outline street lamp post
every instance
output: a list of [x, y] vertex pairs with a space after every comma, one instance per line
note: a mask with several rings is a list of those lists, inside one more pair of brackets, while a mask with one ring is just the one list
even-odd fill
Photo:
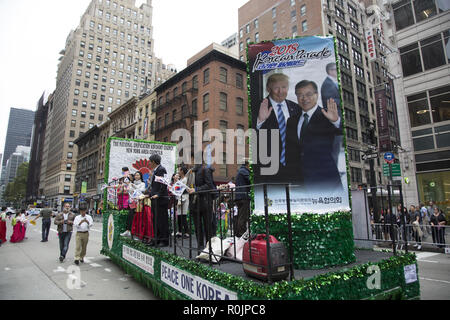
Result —
[[[379, 215], [377, 199], [377, 194], [376, 177], [374, 167], [374, 160], [372, 157], [370, 160], [369, 158], [370, 174], [370, 187], [372, 196], [371, 199], [371, 203], [373, 210], [374, 214], [374, 218], [373, 216], [375, 222], [379, 221], [380, 216]], [[375, 124], [374, 122], [370, 122], [367, 130], [369, 138], [370, 144], [376, 148], [377, 142], [376, 144], [375, 128]], [[370, 150], [366, 151], [370, 153]], [[374, 151], [373, 149], [372, 152]]]

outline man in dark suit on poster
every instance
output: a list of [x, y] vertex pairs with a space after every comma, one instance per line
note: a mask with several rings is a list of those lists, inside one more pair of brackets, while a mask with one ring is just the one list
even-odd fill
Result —
[[327, 102], [328, 108], [326, 109], [318, 105], [318, 89], [316, 83], [312, 81], [304, 80], [296, 84], [295, 91], [301, 112], [297, 115], [290, 118], [287, 124], [287, 160], [291, 175], [295, 175], [296, 179], [301, 181], [307, 190], [333, 190], [342, 189], [342, 184], [336, 162], [333, 158], [333, 144], [335, 136], [342, 135], [342, 123], [338, 107], [334, 100], [331, 97]]
[[322, 106], [327, 109], [327, 102], [331, 97], [339, 107], [340, 105], [340, 97], [337, 76], [337, 72], [336, 63], [333, 62], [326, 65], [326, 70], [327, 76], [322, 84], [321, 91]]
[[169, 245], [169, 227], [168, 206], [169, 202], [167, 185], [164, 184], [155, 180], [155, 176], [164, 177], [167, 173], [166, 169], [161, 164], [161, 157], [157, 154], [152, 154], [149, 159], [150, 161], [150, 166], [153, 171], [151, 179], [151, 189], [150, 193], [151, 203], [151, 208], [154, 216], [155, 236], [155, 240], [149, 244], [162, 247]]
[[258, 139], [260, 139], [260, 130], [267, 129], [267, 156], [275, 160], [271, 152], [271, 148], [273, 141], [271, 141], [271, 129], [279, 130], [278, 153], [279, 151], [279, 166], [278, 173], [274, 175], [260, 175], [258, 171], [255, 176], [255, 183], [270, 181], [273, 182], [293, 182], [287, 169], [286, 149], [287, 135], [287, 121], [292, 117], [298, 115], [299, 111], [298, 104], [287, 99], [289, 87], [289, 79], [287, 75], [280, 73], [274, 73], [267, 78], [266, 89], [269, 94], [261, 103], [258, 113], [256, 124], [256, 128], [258, 131]]
[[[326, 70], [327, 76], [322, 84], [321, 88], [321, 92], [322, 106], [327, 109], [327, 101], [331, 98], [334, 100], [338, 107], [341, 107], [341, 102], [338, 83], [337, 74], [337, 68], [335, 62], [331, 62], [326, 65]], [[334, 138], [333, 149], [333, 157], [337, 164], [339, 154], [343, 141], [343, 136], [338, 136]]]

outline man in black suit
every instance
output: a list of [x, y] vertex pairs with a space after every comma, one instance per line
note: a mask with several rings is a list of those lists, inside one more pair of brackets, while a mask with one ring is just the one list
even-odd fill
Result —
[[[287, 134], [286, 136], [287, 121], [292, 117], [298, 115], [299, 111], [297, 103], [286, 99], [289, 88], [289, 77], [280, 73], [274, 73], [267, 78], [266, 89], [269, 94], [261, 103], [258, 114], [256, 125], [258, 132], [258, 139], [260, 139], [260, 129], [267, 129], [267, 155], [272, 161], [279, 160], [279, 167], [278, 172], [274, 175], [261, 175], [258, 170], [255, 175], [255, 183], [271, 181], [272, 182], [288, 182], [290, 177], [288, 170], [287, 172], [286, 148]], [[271, 145], [276, 142], [271, 141], [271, 129], [279, 130], [278, 153], [279, 158], [277, 160], [271, 153]], [[261, 159], [257, 162], [266, 168], [266, 166], [261, 164]], [[272, 162], [268, 165], [274, 165]]]
[[151, 207], [153, 215], [155, 230], [155, 240], [149, 244], [161, 247], [169, 246], [169, 227], [168, 206], [169, 202], [167, 185], [159, 182], [155, 181], [155, 176], [164, 177], [167, 173], [166, 169], [161, 164], [161, 157], [157, 154], [152, 154], [149, 159], [150, 161], [150, 166], [153, 172], [151, 179], [151, 189], [150, 193], [151, 203]]
[[203, 164], [195, 164], [192, 171], [195, 176], [194, 181], [194, 187], [186, 189], [190, 195], [189, 201], [190, 213], [193, 218], [199, 251], [202, 251], [207, 242], [210, 240], [215, 232], [213, 229], [212, 193], [210, 191], [215, 188], [213, 178], [212, 169]]
[[317, 86], [313, 81], [303, 80], [296, 85], [295, 92], [301, 111], [298, 115], [289, 119], [287, 126], [287, 134], [288, 138], [287, 147], [287, 159], [291, 174], [295, 175], [296, 179], [301, 180], [307, 190], [333, 190], [342, 189], [342, 185], [339, 172], [336, 163], [333, 158], [333, 144], [335, 136], [342, 135], [342, 124], [340, 114], [336, 103], [331, 97], [327, 102], [328, 108], [326, 109], [318, 105], [318, 90]]
[[[327, 76], [323, 83], [322, 82], [321, 91], [322, 106], [327, 109], [327, 102], [331, 97], [340, 108], [341, 102], [338, 83], [337, 76], [337, 71], [336, 64], [337, 63], [333, 62], [326, 65], [326, 70]], [[333, 157], [337, 164], [343, 140], [342, 135], [335, 137], [333, 145]]]
[[333, 62], [326, 65], [327, 76], [322, 84], [321, 89], [322, 106], [327, 109], [327, 102], [331, 97], [339, 107], [340, 105], [340, 97], [337, 76], [337, 72], [336, 63]]

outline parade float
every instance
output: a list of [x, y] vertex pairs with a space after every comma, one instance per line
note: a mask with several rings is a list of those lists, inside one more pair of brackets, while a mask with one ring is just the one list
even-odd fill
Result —
[[[164, 299], [221, 300], [344, 300], [375, 299], [417, 299], [421, 296], [416, 258], [412, 253], [403, 254], [355, 248], [353, 236], [351, 196], [348, 180], [348, 171], [345, 138], [345, 128], [342, 123], [337, 126], [340, 130], [340, 146], [336, 152], [336, 166], [340, 174], [342, 188], [323, 185], [318, 188], [308, 187], [310, 182], [306, 177], [299, 185], [288, 178], [262, 175], [258, 157], [253, 158], [251, 200], [250, 235], [270, 234], [285, 246], [288, 257], [288, 276], [281, 280], [272, 279], [271, 275], [280, 267], [270, 262], [264, 266], [254, 265], [255, 269], [261, 268], [266, 270], [269, 279], [263, 280], [249, 276], [243, 269], [242, 261], [227, 258], [222, 249], [220, 261], [214, 260], [215, 255], [209, 252], [209, 259], [203, 260], [197, 259], [197, 251], [194, 230], [190, 239], [178, 240], [174, 237], [168, 247], [156, 248], [120, 234], [125, 231], [128, 211], [114, 208], [114, 195], [105, 190], [102, 253], [129, 274], [152, 290], [154, 294]], [[296, 83], [306, 80], [316, 82], [319, 87], [327, 76], [326, 65], [336, 62], [334, 37], [303, 37], [248, 45], [249, 127], [257, 131], [256, 120], [261, 101], [266, 97], [268, 78], [275, 73], [288, 75], [289, 91], [285, 99], [296, 101], [295, 90]], [[108, 140], [105, 183], [111, 184], [121, 173], [121, 167], [126, 166], [145, 173], [141, 164], [153, 153], [159, 153], [170, 178], [176, 167], [176, 148], [174, 144], [114, 138]], [[345, 118], [340, 111], [341, 122]]]

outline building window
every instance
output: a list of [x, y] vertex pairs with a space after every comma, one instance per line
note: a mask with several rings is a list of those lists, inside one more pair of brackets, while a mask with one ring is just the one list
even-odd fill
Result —
[[219, 78], [221, 82], [226, 83], [227, 83], [227, 69], [222, 67], [220, 67], [220, 74]]
[[439, 34], [426, 39], [420, 41], [422, 57], [424, 65], [424, 69], [427, 70], [443, 65], [446, 63], [444, 51], [442, 43], [441, 34]]
[[219, 106], [220, 110], [226, 111], [227, 109], [227, 94], [222, 92], [220, 94], [220, 101]]
[[[401, 59], [403, 74], [404, 77], [418, 73], [427, 70], [438, 67], [445, 64], [449, 61], [449, 58], [446, 59], [444, 49], [442, 42], [442, 38], [441, 34], [438, 34], [415, 43], [399, 48]], [[444, 41], [448, 42], [449, 38], [449, 33], [447, 30], [444, 34]], [[446, 48], [447, 51], [450, 50]]]
[[192, 85], [193, 89], [198, 89], [198, 77], [196, 74], [194, 77], [193, 75], [192, 81]]
[[307, 21], [308, 20], [304, 20], [303, 22], [302, 20], [302, 32], [306, 32], [308, 30]]
[[302, 5], [300, 9], [300, 15], [302, 16], [306, 15], [306, 5]]
[[209, 83], [210, 68], [209, 70], [209, 68], [205, 70], [204, 69], [203, 76], [203, 83], [204, 85], [208, 83]]
[[206, 130], [207, 131], [209, 126], [209, 122], [208, 121], [204, 121], [202, 124], [203, 140], [201, 141], [209, 141], [209, 135], [206, 134]]
[[399, 49], [401, 57], [402, 66], [403, 72], [403, 76], [406, 77], [410, 75], [422, 72], [422, 64], [421, 64], [419, 48], [417, 43], [403, 47]]
[[243, 115], [244, 111], [243, 104], [243, 99], [238, 97], [237, 99], [236, 97], [236, 111], [237, 115]]
[[255, 42], [259, 42], [259, 33], [255, 33]]
[[298, 36], [298, 32], [297, 25], [293, 25], [295, 26], [292, 26], [292, 37], [296, 37]]
[[[66, 195], [70, 194], [70, 186], [64, 186], [64, 194], [68, 194]], [[71, 169], [66, 169], [69, 170]]]
[[395, 21], [396, 29], [400, 30], [414, 24], [414, 19], [413, 15], [412, 6], [410, 0], [404, 0], [397, 3], [393, 4], [394, 17]]
[[244, 88], [243, 87], [243, 75], [239, 73], [236, 73], [236, 87], [240, 89]]
[[206, 93], [203, 97], [203, 112], [205, 112], [209, 110], [209, 93]]
[[411, 127], [414, 127], [424, 125], [431, 123], [429, 108], [428, 101], [426, 93], [422, 93], [407, 97], [408, 109], [409, 109], [410, 121]]
[[223, 164], [220, 164], [219, 167], [219, 175], [223, 177], [227, 177], [227, 170], [226, 157], [226, 153], [223, 153]]
[[197, 114], [197, 99], [193, 99], [195, 100], [192, 100], [192, 114], [196, 116]]
[[73, 157], [73, 153], [72, 152], [68, 152], [67, 154], [67, 158], [70, 159], [74, 158]]
[[429, 91], [431, 110], [433, 117], [433, 122], [438, 122], [450, 120], [450, 85], [445, 87]]
[[436, 15], [437, 14], [435, 0], [414, 0], [413, 2], [416, 21], [417, 22], [424, 20]]
[[357, 168], [351, 167], [351, 181], [355, 183], [362, 183], [362, 170], [359, 168]]
[[222, 137], [224, 142], [226, 141], [226, 132], [228, 124], [228, 122], [223, 120], [220, 120], [219, 124], [219, 128], [222, 133]]
[[276, 18], [276, 7], [275, 7], [273, 8], [272, 9], [272, 18]]

